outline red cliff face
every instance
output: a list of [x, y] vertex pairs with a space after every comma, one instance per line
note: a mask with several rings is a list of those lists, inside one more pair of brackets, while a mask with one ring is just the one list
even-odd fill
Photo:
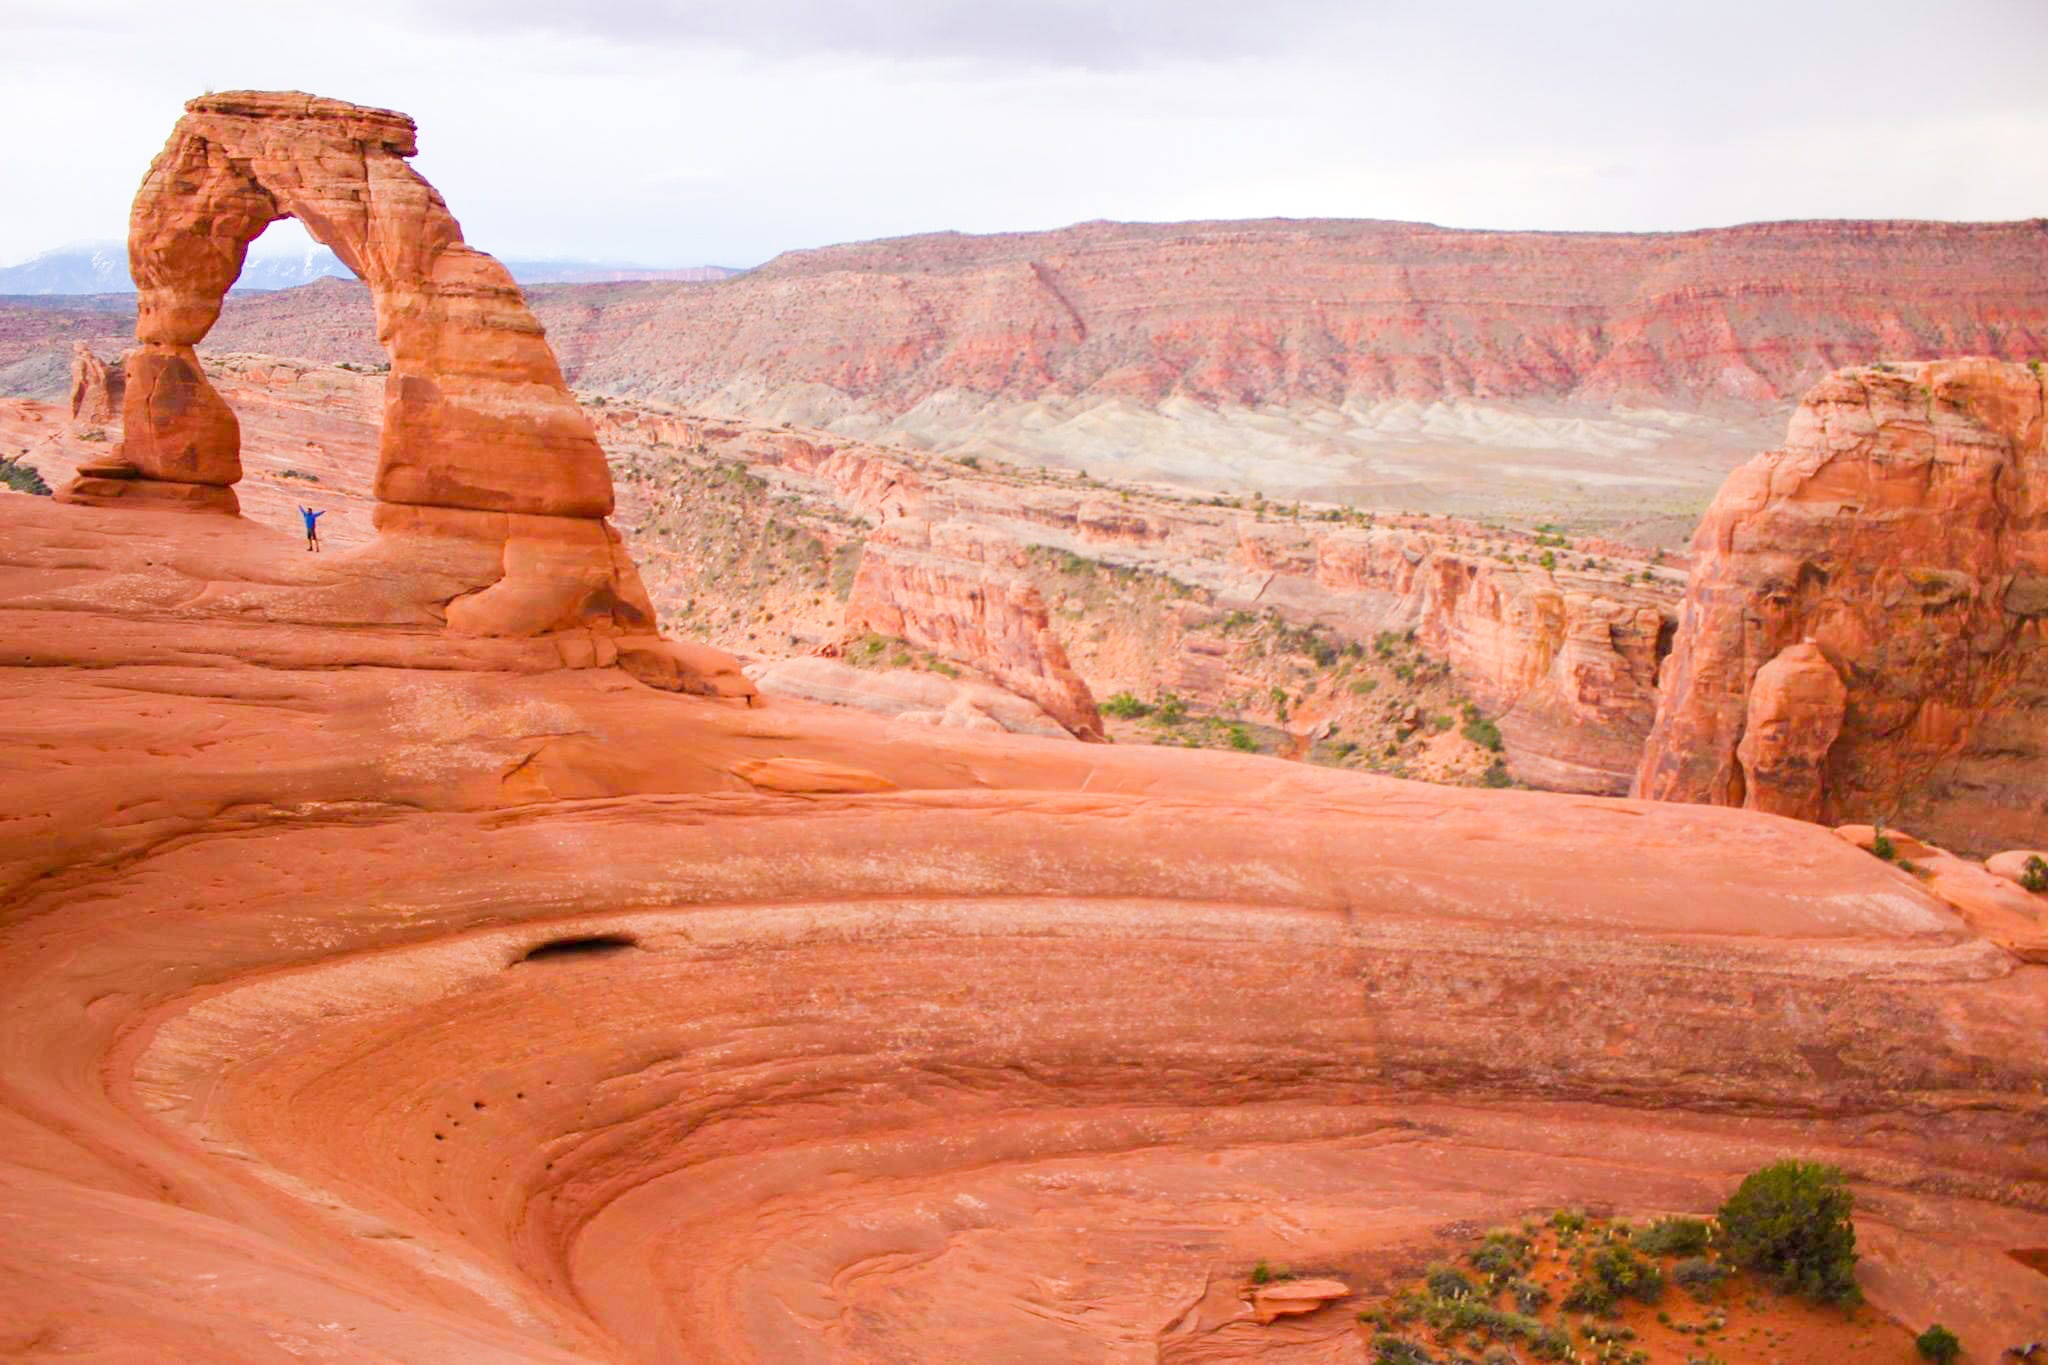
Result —
[[[1980, 851], [2037, 842], [2048, 829], [2041, 774], [2048, 769], [2048, 625], [2048, 441], [2040, 367], [1966, 360], [1842, 370], [1813, 389], [1792, 421], [1785, 448], [1760, 456], [1733, 475], [1702, 524], [1676, 646], [1664, 670], [1654, 729], [1637, 778], [1641, 796], [1747, 805], [1832, 820], [1894, 818], [1948, 845]], [[1764, 667], [1807, 636], [1847, 689], [1835, 738], [1825, 688]], [[1761, 719], [1772, 734], [1746, 734]]]
[[580, 384], [676, 398], [819, 384], [891, 415], [945, 393], [1014, 401], [1070, 396], [1197, 400], [1221, 406], [1390, 399], [1640, 399], [1681, 407], [1721, 399], [1745, 404], [1786, 402], [1834, 366], [1872, 358], [1974, 353], [2021, 359], [2048, 354], [2048, 223], [1793, 222], [1660, 235], [1466, 231], [1384, 221], [1266, 221], [1165, 224], [1090, 223], [1052, 232], [982, 236], [939, 234], [789, 253], [746, 276], [710, 287], [543, 291], [541, 309]]

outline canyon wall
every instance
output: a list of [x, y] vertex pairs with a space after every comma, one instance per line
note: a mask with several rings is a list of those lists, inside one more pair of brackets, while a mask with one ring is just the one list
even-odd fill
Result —
[[[914, 455], [823, 433], [700, 418], [650, 405], [610, 401], [592, 412], [614, 451], [637, 445], [710, 453], [763, 473], [797, 502], [826, 500], [871, 522], [847, 624], [897, 635], [900, 620], [924, 620], [912, 638], [928, 645], [956, 631], [1026, 573], [1067, 635], [1058, 656], [1032, 669], [1054, 677], [1078, 653], [1089, 654], [1093, 692], [1171, 690], [1186, 699], [1224, 707], [1253, 687], [1228, 635], [1233, 616], [1270, 618], [1296, 630], [1321, 629], [1337, 647], [1412, 632], [1422, 650], [1445, 663], [1460, 692], [1498, 721], [1511, 773], [1540, 786], [1617, 793], [1626, 789], [1651, 722], [1656, 671], [1675, 621], [1683, 562], [1628, 557], [1629, 549], [1427, 517], [1375, 517], [1336, 509], [1191, 500], [1162, 492]], [[1033, 568], [1049, 555], [1145, 576], [1160, 589], [1131, 632], [1148, 638], [1091, 642], [1108, 617], [1093, 601], [1062, 618], [1067, 589], [1059, 575]], [[1328, 712], [1332, 689], [1324, 688], [1322, 706], [1295, 697], [1286, 719], [1305, 734]], [[1049, 693], [1022, 689], [1056, 715], [1071, 715], [1065, 682]], [[1041, 609], [1024, 605], [1009, 628], [1021, 638], [1040, 632]], [[1278, 722], [1267, 691], [1280, 678], [1262, 674], [1250, 710]], [[984, 666], [997, 651], [955, 646], [947, 653]]]
[[1390, 399], [1578, 399], [1694, 407], [1705, 400], [1790, 401], [1830, 368], [1859, 359], [1967, 353], [2022, 359], [2048, 354], [2048, 223], [1790, 222], [1667, 234], [1494, 232], [1377, 221], [1266, 220], [1161, 224], [1088, 223], [1055, 231], [981, 236], [943, 233], [790, 252], [735, 280], [703, 289], [626, 289], [581, 295], [583, 312], [549, 321], [579, 384], [693, 400], [744, 386], [820, 385], [896, 414], [949, 393], [1024, 401], [1050, 396], [1109, 395], [1151, 405], [1174, 396], [1222, 406]]
[[1780, 449], [1759, 456], [1732, 477], [1699, 527], [1695, 565], [1635, 788], [1644, 797], [1759, 807], [1826, 821], [1895, 821], [1951, 847], [1982, 852], [2041, 843], [2048, 831], [2048, 438], [2041, 367], [1965, 360], [1844, 369], [1807, 394]]
[[[1185, 487], [1621, 531], [1642, 544], [1678, 546], [1729, 471], [1777, 438], [1797, 395], [1838, 365], [1976, 353], [2016, 361], [2048, 357], [2048, 225], [2018, 223], [1796, 222], [1667, 234], [1479, 232], [1386, 222], [1304, 221], [1081, 225], [1052, 232], [975, 237], [940, 234], [795, 252], [720, 284], [641, 283], [537, 287], [531, 303], [579, 388], [659, 400], [764, 424], [820, 427], [851, 437]], [[366, 291], [328, 280], [303, 289], [230, 298], [212, 337], [217, 348], [367, 364], [385, 361]], [[92, 338], [93, 317], [0, 304], [0, 383], [13, 364], [36, 383], [34, 350]]]

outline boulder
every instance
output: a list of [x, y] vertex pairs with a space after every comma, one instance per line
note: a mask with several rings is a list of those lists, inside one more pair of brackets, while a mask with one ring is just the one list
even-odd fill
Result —
[[[1813, 387], [1792, 419], [1784, 448], [1761, 455], [1729, 476], [1694, 538], [1695, 565], [1673, 647], [1661, 670], [1655, 718], [1634, 786], [1646, 798], [1746, 805], [1754, 765], [1785, 792], [1762, 799], [1824, 821], [1893, 817], [1951, 846], [1973, 852], [2040, 843], [2048, 834], [2043, 774], [2048, 774], [2048, 644], [2030, 586], [2048, 567], [2048, 428], [2040, 379], [2025, 365], [1970, 359], [1846, 368]], [[1774, 673], [1766, 665], [1809, 638], [1833, 665], [1844, 692], [1839, 737], [1819, 746], [1833, 690], [1804, 651]], [[1743, 754], [1745, 732], [1783, 707], [1800, 718], [1789, 741], [1760, 734]]]

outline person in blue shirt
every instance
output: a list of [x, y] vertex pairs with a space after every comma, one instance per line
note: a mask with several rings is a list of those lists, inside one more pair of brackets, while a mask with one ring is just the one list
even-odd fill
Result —
[[314, 510], [300, 505], [299, 510], [304, 521], [308, 552], [318, 552], [320, 548], [317, 525], [318, 519], [326, 514], [323, 510]]

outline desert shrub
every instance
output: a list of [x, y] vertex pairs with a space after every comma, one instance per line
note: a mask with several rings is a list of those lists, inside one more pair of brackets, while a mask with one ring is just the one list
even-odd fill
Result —
[[1916, 1352], [1924, 1359], [1935, 1362], [1939, 1365], [1948, 1365], [1959, 1357], [1961, 1350], [1960, 1340], [1951, 1332], [1938, 1323], [1928, 1328], [1915, 1339]]
[[1181, 724], [1187, 717], [1186, 703], [1171, 692], [1161, 692], [1156, 705], [1156, 714], [1159, 722], [1169, 726]]
[[1550, 1218], [1551, 1225], [1560, 1233], [1575, 1233], [1584, 1229], [1586, 1222], [1585, 1214], [1580, 1210], [1568, 1209], [1555, 1211]]
[[1679, 1261], [1672, 1267], [1671, 1279], [1696, 1298], [1707, 1299], [1730, 1273], [1728, 1268], [1702, 1256], [1689, 1256]]
[[1712, 1230], [1704, 1220], [1678, 1217], [1659, 1220], [1635, 1235], [1632, 1240], [1636, 1248], [1648, 1255], [1698, 1256], [1709, 1248]]
[[1373, 1339], [1374, 1365], [1436, 1365], [1433, 1359], [1421, 1346], [1402, 1338], [1383, 1333]]
[[1118, 718], [1133, 719], [1147, 715], [1153, 710], [1152, 706], [1140, 700], [1126, 690], [1113, 695], [1101, 704], [1101, 711]]
[[1483, 787], [1498, 789], [1506, 788], [1512, 785], [1512, 779], [1503, 761], [1496, 759], [1482, 774], [1480, 780]]
[[1430, 1267], [1427, 1273], [1425, 1283], [1430, 1294], [1444, 1299], [1465, 1299], [1473, 1297], [1475, 1290], [1473, 1283], [1462, 1273], [1451, 1266], [1439, 1263]]
[[2048, 862], [2038, 855], [2030, 855], [2021, 871], [2020, 884], [2025, 890], [2036, 893], [2048, 891]]
[[52, 490], [35, 468], [12, 457], [0, 456], [0, 483], [18, 492], [42, 496], [52, 496]]
[[1895, 856], [1895, 847], [1883, 828], [1882, 822], [1873, 826], [1873, 836], [1872, 853], [1882, 860], [1891, 861]]
[[1579, 1281], [1574, 1284], [1563, 1305], [1568, 1309], [1603, 1314], [1609, 1312], [1621, 1298], [1626, 1297], [1654, 1305], [1662, 1296], [1665, 1287], [1662, 1271], [1652, 1262], [1640, 1256], [1626, 1242], [1614, 1242], [1603, 1246], [1588, 1259]]
[[1611, 1313], [1618, 1298], [1613, 1291], [1595, 1276], [1582, 1275], [1567, 1291], [1562, 1301], [1562, 1308], [1572, 1312], [1603, 1315]]
[[1251, 1282], [1255, 1284], [1265, 1284], [1293, 1279], [1295, 1274], [1285, 1265], [1274, 1265], [1262, 1258], [1256, 1262], [1249, 1275]]
[[1840, 1169], [1824, 1164], [1785, 1159], [1749, 1175], [1719, 1212], [1722, 1254], [1729, 1262], [1760, 1274], [1784, 1292], [1797, 1293], [1817, 1302], [1850, 1304], [1861, 1300], [1854, 1276], [1856, 1262], [1853, 1199]]
[[1543, 1285], [1527, 1279], [1515, 1279], [1508, 1284], [1508, 1292], [1514, 1301], [1517, 1311], [1523, 1314], [1534, 1314], [1551, 1300], [1551, 1293]]
[[1228, 733], [1228, 742], [1233, 749], [1244, 752], [1256, 752], [1258, 747], [1255, 739], [1243, 724], [1231, 724]]
[[1356, 695], [1363, 696], [1368, 695], [1377, 689], [1379, 682], [1374, 678], [1365, 678], [1353, 681], [1350, 685], [1350, 690]]
[[1488, 1235], [1483, 1245], [1467, 1257], [1475, 1269], [1490, 1276], [1511, 1274], [1521, 1268], [1528, 1251], [1528, 1240], [1511, 1233], [1497, 1232]]
[[1554, 571], [1556, 564], [1555, 554], [1547, 548], [1538, 559], [1538, 564], [1544, 571]]
[[1467, 719], [1462, 731], [1465, 738], [1479, 747], [1495, 752], [1500, 751], [1503, 743], [1501, 733], [1496, 722], [1473, 713]]

